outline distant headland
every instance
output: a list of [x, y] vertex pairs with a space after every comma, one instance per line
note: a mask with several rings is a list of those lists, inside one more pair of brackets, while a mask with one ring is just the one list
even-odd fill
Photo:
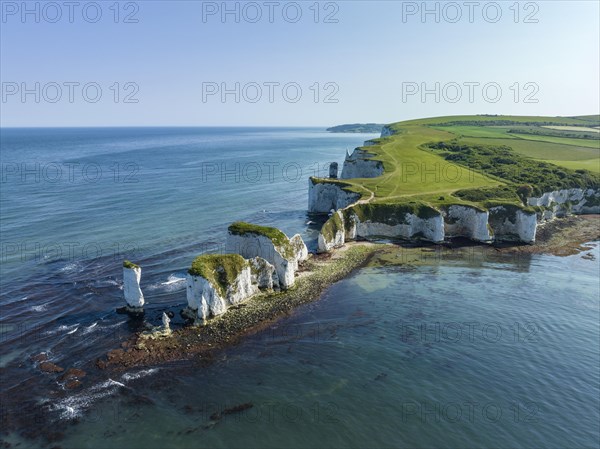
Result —
[[364, 124], [357, 123], [355, 124], [346, 124], [334, 126], [326, 129], [326, 131], [334, 133], [380, 133], [385, 125], [383, 124], [372, 123], [368, 123]]

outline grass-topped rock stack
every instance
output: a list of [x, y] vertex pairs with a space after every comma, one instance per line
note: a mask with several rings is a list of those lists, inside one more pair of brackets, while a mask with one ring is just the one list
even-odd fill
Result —
[[225, 313], [229, 306], [235, 305], [256, 294], [259, 290], [259, 277], [266, 278], [272, 270], [268, 263], [257, 265], [237, 254], [226, 254], [222, 255], [201, 255], [194, 260], [187, 274], [187, 295], [188, 309], [194, 313], [199, 319], [204, 321], [211, 316], [217, 316]]
[[141, 273], [141, 267], [138, 265], [133, 263], [126, 259], [123, 263], [123, 287], [124, 297], [127, 304], [126, 309], [129, 312], [139, 313], [143, 311], [143, 307], [145, 302], [143, 294], [140, 287]]
[[309, 182], [309, 211], [324, 213], [328, 207], [337, 211], [323, 226], [319, 240], [319, 251], [328, 251], [353, 238], [379, 236], [440, 241], [449, 237], [466, 237], [477, 241], [510, 240], [530, 243], [534, 241], [538, 222], [570, 214], [600, 213], [600, 116], [552, 117], [485, 116], [481, 115], [431, 118], [401, 122], [385, 126], [379, 139], [370, 140], [347, 157], [350, 176], [343, 176], [343, 181], [311, 178]]
[[274, 266], [281, 288], [286, 289], [294, 285], [295, 273], [298, 268], [298, 263], [308, 258], [308, 251], [300, 235], [296, 235], [290, 239], [279, 229], [242, 222], [236, 222], [229, 226], [226, 248], [228, 252], [239, 254], [245, 258], [261, 257]]

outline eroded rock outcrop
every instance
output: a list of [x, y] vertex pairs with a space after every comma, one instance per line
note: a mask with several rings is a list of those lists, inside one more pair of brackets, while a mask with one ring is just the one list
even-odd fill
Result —
[[253, 280], [251, 263], [238, 254], [225, 254], [223, 255], [202, 255], [196, 258], [188, 272], [186, 289], [188, 308], [196, 312], [199, 319], [204, 320], [211, 316], [217, 316], [225, 313], [228, 307], [242, 302], [258, 292], [258, 285]]
[[384, 170], [382, 161], [372, 159], [373, 154], [367, 152], [367, 151], [360, 148], [356, 148], [351, 155], [347, 155], [344, 161], [340, 179], [363, 178], [373, 178], [381, 176]]
[[489, 211], [466, 205], [451, 205], [440, 211], [424, 203], [404, 203], [400, 204], [372, 203], [367, 204], [357, 204], [336, 212], [323, 226], [318, 238], [318, 252], [328, 252], [343, 245], [348, 241], [358, 238], [386, 237], [398, 239], [419, 239], [441, 244], [446, 238], [463, 237], [481, 242], [502, 241], [534, 242], [537, 226], [536, 213], [515, 205], [508, 204], [492, 207]]
[[513, 205], [502, 205], [489, 208], [489, 224], [493, 231], [495, 240], [502, 241], [511, 241], [529, 243], [535, 242], [535, 238], [537, 227], [537, 214], [534, 212], [529, 212]]
[[260, 257], [255, 257], [249, 260], [252, 266], [252, 281], [257, 284], [258, 287], [262, 289], [270, 289], [279, 288], [279, 279], [274, 266], [264, 259]]
[[392, 204], [382, 203], [358, 204], [333, 214], [323, 227], [318, 238], [318, 252], [327, 252], [343, 245], [346, 241], [358, 238], [383, 237], [410, 239], [420, 239], [438, 243], [444, 241], [444, 222], [441, 212], [423, 203]]
[[298, 268], [298, 263], [306, 259], [308, 252], [299, 234], [290, 239], [282, 232], [276, 228], [260, 226], [241, 222], [237, 222], [229, 226], [226, 246], [227, 252], [236, 253], [246, 258], [261, 257], [273, 265], [277, 274], [279, 285], [283, 290], [293, 286], [295, 279], [295, 273]]
[[329, 213], [332, 209], [335, 210], [341, 209], [354, 203], [360, 199], [360, 194], [348, 190], [349, 184], [338, 181], [310, 177], [309, 180], [308, 205], [308, 211], [314, 213]]
[[318, 237], [318, 252], [321, 253], [328, 252], [335, 248], [343, 246], [346, 240], [345, 219], [343, 213], [340, 211], [336, 211], [323, 226]]
[[600, 192], [593, 189], [588, 189], [572, 188], [543, 193], [540, 197], [532, 197], [527, 199], [528, 206], [536, 206], [544, 209], [540, 214], [540, 219], [545, 220], [550, 220], [556, 217], [562, 217], [571, 214], [600, 214]]
[[132, 311], [142, 311], [145, 302], [143, 294], [140, 287], [141, 273], [141, 267], [127, 260], [123, 264], [123, 285], [124, 297], [128, 308]]
[[336, 162], [331, 162], [329, 168], [329, 178], [333, 179], [337, 179], [338, 177], [338, 163]]
[[493, 240], [491, 229], [488, 225], [489, 217], [489, 212], [485, 210], [481, 210], [471, 206], [461, 205], [451, 205], [444, 210], [445, 237], [464, 237], [475, 241], [484, 242], [488, 242]]
[[386, 137], [390, 136], [394, 134], [394, 132], [389, 125], [385, 125], [382, 129], [381, 133], [381, 137]]

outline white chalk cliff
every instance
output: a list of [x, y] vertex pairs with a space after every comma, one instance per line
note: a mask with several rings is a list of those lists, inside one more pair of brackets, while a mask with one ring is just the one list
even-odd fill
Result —
[[189, 309], [196, 311], [199, 319], [205, 320], [211, 316], [217, 316], [226, 312], [228, 307], [239, 303], [249, 298], [258, 292], [258, 284], [253, 282], [252, 275], [251, 265], [246, 261], [246, 264], [240, 271], [233, 281], [227, 286], [225, 291], [221, 288], [202, 276], [197, 275], [187, 274], [186, 283], [187, 281], [186, 290], [187, 300]]
[[545, 193], [539, 197], [527, 198], [528, 206], [537, 206], [545, 208], [540, 219], [544, 220], [549, 220], [558, 217], [564, 216], [570, 213], [577, 214], [600, 214], [600, 192], [593, 189], [585, 189], [575, 188], [573, 189], [565, 189]]
[[387, 125], [382, 128], [381, 135], [380, 137], [387, 137], [393, 135], [394, 133], [391, 128]]
[[495, 240], [504, 241], [515, 241], [527, 243], [534, 243], [537, 227], [537, 214], [524, 211], [513, 206], [497, 206], [489, 209], [489, 222], [494, 232]]
[[128, 264], [129, 266], [123, 266], [123, 288], [125, 300], [129, 308], [136, 309], [141, 309], [144, 305], [145, 302], [143, 294], [140, 287], [141, 273], [141, 268], [132, 264]]
[[494, 240], [488, 224], [489, 216], [489, 211], [482, 211], [470, 206], [458, 205], [451, 205], [445, 212], [444, 229], [445, 233], [445, 237], [463, 237], [482, 242], [488, 242]]
[[291, 240], [281, 232], [283, 241], [275, 243], [268, 236], [258, 232], [245, 232], [241, 234], [231, 230], [231, 226], [227, 238], [225, 251], [238, 254], [247, 259], [256, 257], [260, 257], [264, 259], [274, 266], [281, 289], [286, 289], [292, 286], [295, 281], [295, 273], [298, 268], [298, 263], [306, 259], [309, 254], [304, 243], [299, 235], [294, 236]]
[[444, 226], [441, 214], [430, 218], [421, 218], [412, 214], [406, 214], [404, 223], [392, 225], [369, 220], [362, 222], [356, 217], [356, 236], [364, 238], [377, 236], [409, 239], [419, 237], [425, 240], [438, 243], [444, 241]]
[[338, 182], [323, 180], [315, 180], [309, 177], [308, 207], [308, 211], [314, 213], [327, 213], [331, 211], [341, 209], [356, 202], [360, 198], [360, 194], [344, 190], [344, 185]]
[[[343, 246], [345, 242], [356, 238], [385, 237], [410, 239], [417, 238], [441, 243], [445, 238], [464, 237], [480, 242], [505, 241], [534, 243], [538, 222], [570, 214], [600, 214], [600, 194], [599, 190], [574, 188], [547, 192], [538, 197], [527, 198], [527, 206], [536, 208], [535, 212], [516, 205], [500, 205], [485, 210], [472, 206], [458, 204], [446, 206], [436, 214], [426, 213], [421, 216], [409, 213], [400, 218], [393, 205], [373, 204], [371, 212], [361, 219], [355, 212], [358, 199], [348, 195], [338, 186], [325, 180], [311, 179], [309, 183], [309, 211], [323, 213], [336, 210], [323, 227], [318, 238], [318, 252], [325, 252]], [[371, 159], [369, 151], [357, 147], [352, 154], [346, 154], [341, 179], [379, 177], [383, 172], [383, 164]], [[394, 134], [390, 126], [383, 126], [381, 139]], [[364, 146], [378, 145], [375, 140], [364, 141]], [[375, 212], [380, 207], [387, 210]]]
[[[317, 252], [322, 253], [331, 251], [332, 249], [341, 247], [345, 244], [346, 238], [344, 227], [344, 217], [341, 211], [336, 211], [334, 215], [336, 215], [329, 219], [333, 222], [328, 224], [331, 228], [331, 229], [328, 233], [320, 232], [318, 238], [318, 248]], [[332, 224], [335, 219], [336, 224]]]
[[262, 289], [271, 289], [279, 287], [279, 279], [274, 266], [264, 259], [260, 257], [255, 257], [249, 260], [252, 266], [252, 282], [257, 284], [258, 287]]
[[295, 255], [296, 262], [300, 262], [305, 261], [308, 257], [308, 249], [302, 238], [300, 234], [296, 234], [290, 239], [290, 243], [294, 252], [294, 257]]
[[342, 179], [359, 178], [373, 178], [381, 176], [384, 170], [382, 161], [370, 159], [373, 155], [362, 149], [356, 148], [351, 155], [347, 155], [344, 161], [342, 171], [340, 178]]
[[417, 238], [438, 243], [444, 241], [444, 221], [440, 212], [421, 217], [409, 212], [401, 213], [401, 217], [391, 217], [384, 222], [371, 218], [360, 219], [351, 207], [344, 211], [337, 211], [324, 225], [318, 239], [318, 252], [328, 252], [335, 248], [343, 246], [346, 241], [358, 238], [382, 237], [401, 238], [406, 239]]

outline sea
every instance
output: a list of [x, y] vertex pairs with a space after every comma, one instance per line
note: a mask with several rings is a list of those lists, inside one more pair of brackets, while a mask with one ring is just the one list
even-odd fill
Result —
[[[460, 257], [432, 257], [418, 263], [364, 267], [328, 288], [321, 297], [203, 363], [195, 359], [118, 371], [98, 369], [94, 362], [148, 324], [158, 325], [163, 311], [173, 311], [173, 328], [184, 325], [178, 313], [185, 304], [185, 272], [198, 254], [224, 252], [227, 224], [239, 220], [281, 228], [288, 236], [299, 233], [313, 252], [323, 218], [307, 214], [308, 176], [328, 176], [331, 161], [341, 164], [346, 153], [377, 134], [330, 134], [322, 128], [1, 128], [0, 230], [1, 234], [0, 307], [1, 440], [3, 447], [50, 448], [597, 448], [600, 444], [600, 319], [599, 242], [589, 242], [587, 250], [572, 256], [495, 254], [475, 247]], [[123, 304], [122, 263], [125, 258], [141, 265], [146, 311], [143, 321], [116, 312]], [[43, 358], [61, 367], [85, 370], [79, 386], [67, 385], [61, 374], [40, 371]]]

